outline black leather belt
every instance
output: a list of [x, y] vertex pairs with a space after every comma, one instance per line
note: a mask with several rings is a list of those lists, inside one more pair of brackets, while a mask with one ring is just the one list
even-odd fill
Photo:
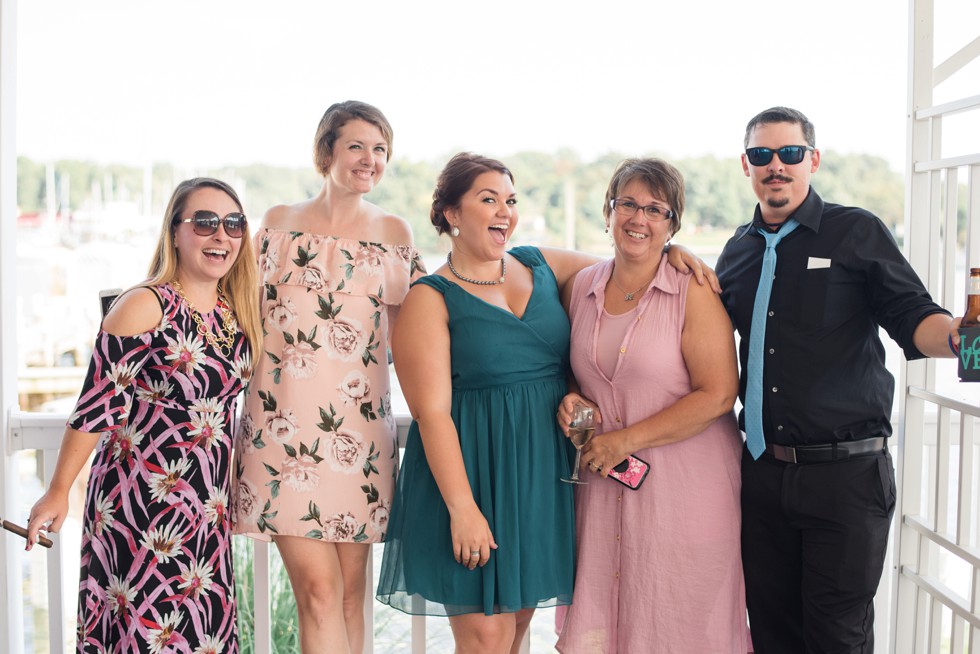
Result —
[[789, 447], [775, 444], [768, 444], [765, 452], [778, 460], [783, 462], [799, 464], [834, 461], [860, 456], [864, 456], [877, 453], [885, 449], [886, 438], [882, 437], [875, 437], [854, 441], [845, 441], [829, 444]]

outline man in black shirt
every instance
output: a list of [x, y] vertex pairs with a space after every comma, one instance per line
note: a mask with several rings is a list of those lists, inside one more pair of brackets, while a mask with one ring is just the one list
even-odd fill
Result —
[[[873, 600], [882, 571], [889, 527], [895, 504], [895, 477], [887, 445], [894, 388], [877, 328], [883, 327], [909, 358], [952, 356], [946, 342], [952, 326], [950, 315], [935, 304], [881, 221], [866, 210], [825, 203], [810, 186], [810, 177], [821, 165], [812, 123], [799, 111], [776, 106], [755, 116], [747, 125], [742, 166], [759, 200], [752, 222], [739, 228], [726, 245], [717, 265], [723, 301], [740, 336], [740, 396], [744, 408], [739, 418], [747, 439], [742, 466], [742, 552], [750, 623], [756, 653], [873, 652]], [[760, 280], [765, 262], [772, 294]], [[752, 347], [753, 325], [758, 339]]]

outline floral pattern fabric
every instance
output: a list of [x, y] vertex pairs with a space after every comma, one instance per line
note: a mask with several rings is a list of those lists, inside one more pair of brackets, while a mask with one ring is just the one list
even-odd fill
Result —
[[[232, 434], [237, 397], [251, 376], [251, 359], [247, 341], [239, 330], [229, 356], [224, 356], [199, 334], [188, 308], [169, 285], [155, 287], [164, 315], [157, 329], [127, 338], [99, 332], [86, 381], [68, 425], [76, 430], [101, 434], [88, 484], [83, 527], [78, 618], [78, 652], [134, 652], [196, 654], [234, 654], [238, 650], [229, 509]], [[219, 307], [201, 317], [210, 329], [215, 330], [225, 309]]]
[[298, 536], [332, 542], [374, 543], [384, 540], [393, 493], [397, 458], [395, 422], [392, 414], [387, 353], [390, 306], [401, 304], [412, 280], [424, 274], [424, 267], [415, 248], [359, 241], [307, 233], [262, 229], [255, 236], [262, 282], [262, 312], [265, 351], [257, 358], [255, 378], [246, 399], [242, 425], [237, 438], [235, 531], [268, 541], [273, 535]]

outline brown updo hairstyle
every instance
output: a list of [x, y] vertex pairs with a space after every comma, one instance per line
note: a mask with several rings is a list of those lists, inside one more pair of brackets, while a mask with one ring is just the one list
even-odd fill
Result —
[[387, 158], [389, 162], [392, 155], [393, 132], [390, 124], [382, 112], [372, 105], [358, 101], [349, 100], [331, 105], [324, 114], [318, 126], [314, 139], [313, 158], [316, 169], [321, 176], [326, 176], [334, 145], [342, 127], [352, 120], [360, 119], [377, 127], [381, 132], [387, 144]]
[[610, 204], [611, 200], [618, 197], [622, 189], [635, 180], [642, 182], [652, 195], [666, 203], [674, 214], [670, 219], [670, 235], [673, 236], [680, 229], [685, 200], [685, 188], [683, 176], [677, 168], [663, 160], [656, 158], [626, 159], [619, 164], [611, 179], [607, 190], [603, 207], [603, 216], [609, 220], [612, 210]]
[[514, 184], [514, 177], [510, 170], [500, 161], [472, 153], [465, 152], [457, 154], [451, 158], [439, 175], [433, 197], [430, 219], [439, 234], [449, 233], [451, 227], [444, 213], [446, 209], [458, 207], [463, 195], [473, 186], [477, 177], [486, 172], [496, 172], [507, 175]]

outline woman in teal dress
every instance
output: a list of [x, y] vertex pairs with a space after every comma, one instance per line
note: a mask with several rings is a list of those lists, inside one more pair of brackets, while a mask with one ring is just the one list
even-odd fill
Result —
[[[574, 538], [572, 486], [559, 481], [569, 473], [573, 454], [554, 417], [567, 385], [569, 324], [559, 299], [561, 287], [577, 272], [598, 258], [560, 249], [520, 247], [507, 251], [507, 243], [519, 221], [512, 173], [499, 161], [463, 152], [452, 158], [441, 173], [433, 197], [431, 219], [438, 233], [451, 235], [451, 251], [445, 265], [415, 283], [405, 299], [391, 341], [396, 371], [413, 417], [393, 503], [377, 596], [378, 600], [407, 613], [449, 616], [458, 652], [517, 652], [535, 608], [572, 603]], [[670, 253], [671, 264], [704, 280], [701, 261], [686, 252]]]
[[512, 173], [498, 161], [470, 154], [458, 154], [445, 166], [435, 190], [431, 219], [438, 232], [451, 234], [452, 250], [446, 264], [414, 285], [405, 301], [391, 342], [396, 369], [413, 417], [394, 500], [377, 599], [410, 614], [448, 615], [458, 651], [508, 652], [521, 641], [535, 608], [571, 603], [574, 550], [573, 500], [571, 486], [559, 480], [570, 472], [570, 449], [554, 418], [567, 384], [569, 325], [559, 300], [559, 289], [570, 276], [595, 259], [578, 253], [522, 247], [507, 251], [507, 242], [519, 222]]

